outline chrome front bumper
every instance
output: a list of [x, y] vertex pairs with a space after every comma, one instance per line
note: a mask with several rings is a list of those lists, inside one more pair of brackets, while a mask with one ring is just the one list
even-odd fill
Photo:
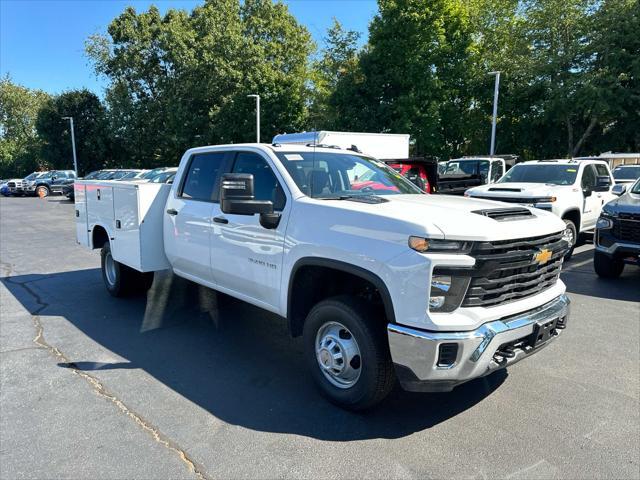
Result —
[[[555, 339], [566, 325], [570, 312], [570, 301], [565, 294], [538, 308], [516, 315], [487, 323], [472, 331], [460, 332], [443, 332], [423, 331], [392, 324], [387, 327], [390, 350], [399, 380], [404, 390], [417, 391], [449, 391], [459, 384], [488, 374], [494, 371], [511, 365], [535, 353]], [[542, 325], [558, 320], [558, 327], [549, 332], [548, 340], [534, 347], [530, 345], [529, 340], [537, 325]], [[442, 344], [457, 344], [455, 361], [442, 364], [440, 357]], [[509, 355], [500, 355], [505, 351]]]

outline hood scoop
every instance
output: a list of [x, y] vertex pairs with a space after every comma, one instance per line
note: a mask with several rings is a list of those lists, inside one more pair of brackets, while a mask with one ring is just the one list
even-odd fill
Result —
[[533, 213], [529, 210], [525, 208], [499, 208], [497, 209], [490, 209], [476, 210], [471, 212], [473, 213], [485, 216], [493, 219], [497, 221], [506, 221], [517, 220], [527, 218], [533, 216]]
[[488, 191], [494, 191], [513, 192], [520, 192], [523, 190], [520, 188], [514, 188], [496, 187], [491, 187], [493, 188], [489, 188]]

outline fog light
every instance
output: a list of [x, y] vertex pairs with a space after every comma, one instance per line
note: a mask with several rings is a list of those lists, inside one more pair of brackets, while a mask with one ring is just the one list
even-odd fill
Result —
[[429, 307], [432, 309], [439, 309], [443, 307], [445, 302], [445, 297], [443, 296], [431, 296], [429, 300]]

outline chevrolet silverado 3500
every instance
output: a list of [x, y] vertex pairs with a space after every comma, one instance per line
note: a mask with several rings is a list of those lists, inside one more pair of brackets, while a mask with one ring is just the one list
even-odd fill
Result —
[[336, 403], [351, 410], [368, 408], [385, 398], [397, 378], [405, 389], [416, 391], [448, 391], [462, 383], [510, 365], [534, 353], [555, 339], [567, 325], [570, 304], [559, 276], [568, 241], [564, 222], [549, 212], [485, 200], [428, 195], [379, 160], [348, 150], [291, 145], [241, 144], [193, 148], [184, 153], [173, 184], [76, 180], [75, 186], [78, 243], [101, 251], [102, 274], [107, 290], [116, 297], [151, 286], [154, 271], [169, 269], [180, 276], [273, 312], [286, 319], [292, 336], [303, 336], [304, 355], [311, 374], [323, 394]]

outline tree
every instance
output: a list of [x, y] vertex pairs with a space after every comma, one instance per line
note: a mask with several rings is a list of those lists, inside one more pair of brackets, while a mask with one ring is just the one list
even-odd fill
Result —
[[343, 128], [374, 131], [411, 133], [415, 140], [417, 152], [444, 157], [461, 152], [469, 141], [465, 133], [468, 128], [469, 110], [474, 106], [469, 92], [469, 80], [473, 72], [470, 56], [473, 40], [468, 6], [453, 0], [379, 0], [379, 13], [370, 24], [369, 44], [360, 55], [358, 68], [339, 81], [334, 98], [339, 104], [336, 109]]
[[358, 59], [358, 48], [357, 44], [361, 33], [344, 29], [341, 23], [334, 18], [333, 24], [329, 29], [327, 35], [324, 40], [325, 44], [320, 57], [312, 65], [312, 79], [313, 85], [311, 93], [312, 101], [309, 123], [313, 129], [332, 129], [338, 122], [336, 108], [336, 102], [333, 95], [340, 80], [356, 70]]
[[31, 90], [13, 83], [8, 75], [0, 80], [0, 177], [17, 176], [25, 175], [39, 168], [42, 164], [39, 155], [39, 141], [36, 133], [35, 124], [38, 111], [43, 103], [47, 101], [50, 96], [39, 90]]
[[117, 143], [132, 163], [141, 166], [175, 165], [185, 149], [199, 144], [249, 141], [255, 135], [254, 102], [246, 95], [259, 92], [262, 102], [262, 136], [266, 140], [276, 133], [298, 129], [305, 124], [307, 113], [307, 85], [309, 77], [309, 59], [313, 46], [309, 33], [292, 16], [285, 5], [267, 0], [209, 0], [189, 13], [171, 8], [163, 18], [155, 7], [139, 14], [130, 6], [108, 26], [108, 36], [93, 36], [87, 44], [87, 53], [94, 62], [98, 73], [106, 76], [111, 82], [106, 95], [111, 126]]
[[52, 169], [73, 169], [73, 157], [69, 124], [63, 117], [74, 117], [74, 123], [78, 167], [81, 174], [113, 164], [110, 152], [111, 143], [107, 126], [105, 109], [96, 95], [84, 89], [68, 91], [60, 95], [50, 98], [41, 108], [36, 119], [36, 128], [41, 141], [41, 156], [44, 162]]

